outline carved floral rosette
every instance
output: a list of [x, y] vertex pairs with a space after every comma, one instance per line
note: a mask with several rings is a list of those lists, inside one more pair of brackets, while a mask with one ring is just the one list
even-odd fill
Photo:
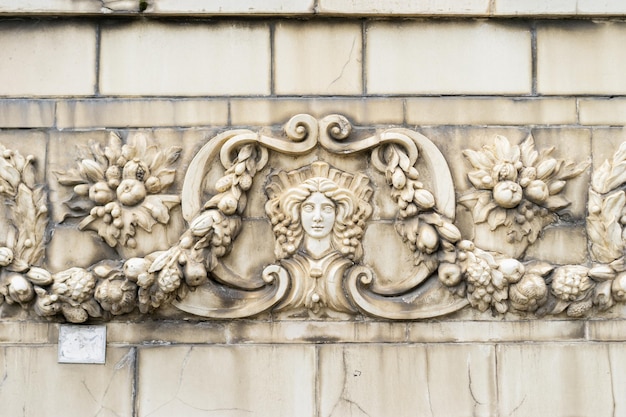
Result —
[[[560, 313], [577, 318], [626, 300], [626, 270], [624, 256], [626, 144], [593, 174], [589, 197], [588, 234], [593, 265], [555, 265], [540, 260], [523, 261], [464, 238], [455, 224], [456, 202], [455, 188], [445, 157], [428, 138], [410, 129], [392, 128], [370, 133], [356, 132], [345, 117], [333, 114], [318, 120], [308, 115], [296, 115], [285, 125], [283, 135], [270, 135], [250, 130], [231, 130], [214, 137], [201, 148], [188, 167], [180, 196], [164, 193], [172, 183], [180, 148], [160, 149], [143, 134], [128, 139], [127, 144], [114, 132], [105, 148], [92, 144], [84, 151], [77, 168], [57, 173], [59, 184], [73, 188], [74, 196], [67, 206], [82, 219], [79, 228], [93, 232], [124, 256], [134, 246], [137, 229], [150, 234], [154, 225], [171, 225], [170, 210], [180, 204], [187, 227], [175, 244], [144, 256], [98, 262], [90, 267], [51, 272], [39, 266], [44, 250], [47, 219], [45, 191], [35, 184], [31, 158], [3, 148], [0, 163], [0, 192], [10, 204], [9, 229], [0, 246], [0, 293], [7, 304], [16, 304], [40, 316], [80, 323], [91, 319], [104, 320], [135, 311], [146, 315], [165, 305], [201, 317], [222, 319], [252, 317], [267, 313], [278, 318], [346, 318], [368, 316], [394, 320], [412, 320], [442, 316], [469, 306], [481, 312], [538, 316]], [[505, 230], [508, 242], [524, 249], [536, 242], [548, 224], [567, 221], [559, 215], [570, 202], [563, 196], [569, 180], [587, 170], [587, 162], [576, 163], [551, 156], [552, 149], [537, 149], [531, 136], [518, 145], [496, 136], [493, 145], [463, 152], [469, 163], [468, 181], [474, 188], [458, 200], [471, 211], [475, 224], [487, 224], [492, 231]], [[366, 262], [368, 248], [362, 242], [374, 215], [374, 199], [395, 206], [392, 222], [397, 236], [413, 259], [408, 276], [384, 277]], [[275, 259], [255, 266], [252, 273], [243, 274], [226, 262], [249, 218], [248, 199], [265, 198], [265, 221], [270, 225]], [[366, 161], [368, 172], [349, 172], [350, 160]], [[283, 161], [304, 161], [296, 167]], [[306, 213], [324, 206], [325, 212]]]

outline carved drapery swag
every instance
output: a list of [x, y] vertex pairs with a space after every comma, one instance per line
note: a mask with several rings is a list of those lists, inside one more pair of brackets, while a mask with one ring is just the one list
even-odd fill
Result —
[[[413, 320], [442, 316], [468, 307], [495, 314], [513, 313], [534, 317], [556, 314], [582, 318], [626, 300], [624, 225], [626, 221], [626, 143], [592, 175], [587, 223], [591, 265], [556, 265], [542, 261], [520, 262], [525, 249], [537, 241], [546, 225], [566, 221], [558, 215], [570, 202], [563, 196], [569, 180], [589, 169], [586, 161], [577, 163], [552, 157], [552, 149], [537, 149], [532, 136], [517, 145], [498, 135], [491, 145], [463, 151], [468, 163], [467, 179], [473, 188], [459, 197], [459, 206], [450, 170], [442, 153], [428, 138], [410, 129], [392, 128], [374, 132], [354, 129], [344, 116], [332, 115], [319, 119], [303, 114], [292, 117], [280, 135], [266, 135], [263, 131], [231, 130], [210, 139], [197, 153], [187, 169], [181, 195], [166, 193], [174, 181], [181, 148], [160, 149], [143, 133], [125, 142], [114, 132], [106, 146], [89, 144], [76, 166], [55, 174], [59, 184], [73, 189], [73, 198], [67, 202], [68, 215], [80, 218], [79, 229], [96, 234], [119, 253], [119, 259], [104, 260], [88, 268], [75, 267], [54, 272], [42, 267], [48, 221], [45, 189], [36, 183], [31, 158], [1, 147], [0, 168], [0, 193], [10, 203], [0, 253], [0, 294], [4, 303], [21, 305], [28, 313], [78, 323], [136, 312], [146, 315], [166, 305], [196, 316], [221, 319], [251, 317], [266, 313], [278, 318], [302, 317], [347, 319], [361, 315], [394, 320]], [[363, 240], [373, 223], [394, 226], [393, 236], [412, 256], [408, 275], [383, 277], [384, 271], [367, 263], [378, 255]], [[266, 224], [266, 235], [245, 236], [258, 246], [274, 248], [273, 259], [261, 259], [244, 274], [227, 261], [247, 223]], [[488, 250], [463, 236], [455, 224], [455, 213], [460, 206], [469, 210], [477, 227], [484, 225], [492, 231], [504, 231], [501, 251]], [[141, 253], [136, 233], [153, 233], [156, 228], [171, 228], [171, 211], [179, 206], [187, 225], [175, 245]], [[263, 201], [263, 215], [249, 216], [248, 201]], [[382, 259], [377, 264], [407, 262], [403, 259]], [[383, 215], [379, 205], [390, 207], [393, 215]]]

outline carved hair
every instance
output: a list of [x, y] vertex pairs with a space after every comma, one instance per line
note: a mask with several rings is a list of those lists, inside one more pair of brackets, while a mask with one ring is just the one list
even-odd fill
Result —
[[[292, 256], [301, 246], [303, 239], [304, 231], [301, 223], [300, 214], [301, 205], [313, 193], [320, 192], [335, 204], [335, 220], [332, 231], [331, 243], [333, 248], [352, 260], [359, 260], [363, 254], [361, 240], [363, 236], [365, 220], [371, 215], [372, 209], [367, 200], [358, 197], [353, 190], [341, 186], [336, 182], [326, 177], [312, 177], [286, 189], [278, 187], [280, 192], [276, 193], [267, 203], [265, 208], [273, 226], [273, 231], [276, 239], [275, 250], [276, 256], [280, 259]], [[369, 198], [372, 190], [368, 188], [371, 192], [359, 193]], [[343, 173], [343, 178], [352, 177], [352, 175]], [[272, 187], [271, 182], [267, 189], [269, 193]]]

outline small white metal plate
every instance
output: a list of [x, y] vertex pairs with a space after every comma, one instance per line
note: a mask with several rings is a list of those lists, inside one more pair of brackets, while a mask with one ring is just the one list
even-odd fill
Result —
[[105, 364], [106, 350], [106, 326], [102, 325], [94, 326], [60, 325], [59, 329], [58, 352], [58, 363]]

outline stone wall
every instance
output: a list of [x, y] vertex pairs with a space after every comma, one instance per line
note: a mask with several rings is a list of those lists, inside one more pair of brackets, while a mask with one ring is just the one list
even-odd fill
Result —
[[[10, 416], [423, 416], [626, 416], [626, 366], [624, 290], [619, 294], [623, 248], [619, 215], [605, 216], [605, 239], [594, 238], [589, 228], [595, 212], [588, 203], [591, 185], [606, 159], [614, 161], [612, 176], [617, 176], [620, 144], [626, 141], [626, 21], [626, 6], [620, 1], [565, 0], [559, 1], [466, 0], [457, 2], [308, 0], [247, 2], [67, 0], [29, 1], [0, 0], [0, 143], [10, 150], [34, 157], [35, 183], [43, 186], [48, 224], [41, 227], [45, 255], [21, 269], [13, 264], [2, 270], [0, 292], [5, 300], [0, 325], [0, 414]], [[400, 321], [362, 314], [347, 318], [282, 318], [266, 312], [235, 319], [204, 318], [169, 309], [144, 314], [134, 307], [120, 316], [109, 307], [103, 319], [78, 302], [65, 310], [45, 310], [64, 270], [94, 271], [98, 262], [143, 257], [151, 251], [107, 243], [93, 231], [79, 230], [80, 221], [68, 216], [67, 203], [73, 191], [58, 180], [81, 160], [79, 148], [92, 140], [106, 147], [113, 133], [128, 141], [145, 134], [161, 148], [181, 147], [170, 195], [185, 195], [183, 180], [197, 153], [218, 134], [237, 129], [279, 135], [288, 119], [303, 112], [319, 120], [328, 114], [344, 114], [359, 135], [394, 128], [419, 132], [435, 144], [448, 163], [457, 201], [475, 189], [467, 174], [474, 168], [462, 152], [491, 146], [499, 134], [515, 145], [531, 135], [538, 150], [555, 147], [554, 158], [584, 166], [562, 192], [569, 203], [529, 246], [508, 248], [503, 236], [477, 230], [473, 211], [457, 203], [455, 227], [477, 246], [515, 258], [552, 287], [538, 306], [490, 303], [484, 308], [477, 302], [458, 312], [423, 318], [399, 316]], [[391, 281], [406, 271], [413, 258], [400, 239], [387, 246], [375, 244], [391, 235], [397, 206], [376, 200], [371, 224], [363, 240], [366, 262]], [[107, 349], [105, 365], [56, 363], [59, 326], [66, 321], [78, 321], [76, 314], [84, 314], [86, 323], [107, 325]], [[243, 246], [228, 262], [232, 269], [249, 267], [248, 253], [271, 264], [274, 237], [250, 226], [239, 238]], [[585, 297], [559, 298], [557, 271], [580, 265], [591, 288]], [[174, 246], [190, 221], [173, 208], [173, 224], [150, 242], [157, 250]], [[337, 165], [341, 157], [319, 153], [315, 157], [275, 156], [270, 162], [293, 169], [324, 156]], [[262, 185], [257, 186], [244, 215], [251, 223], [264, 221]], [[29, 278], [28, 288], [37, 287], [36, 272], [53, 274], [49, 282], [38, 282], [44, 293], [22, 295], [12, 277], [18, 272]], [[11, 217], [11, 207], [21, 207], [13, 194], [1, 223], [6, 230], [35, 222], [26, 217]], [[597, 179], [596, 195], [618, 195], [624, 184]], [[8, 232], [1, 232], [0, 245], [10, 247]], [[382, 260], [373, 255], [377, 248], [388, 256]], [[376, 190], [385, 187], [383, 175], [375, 185]]]

